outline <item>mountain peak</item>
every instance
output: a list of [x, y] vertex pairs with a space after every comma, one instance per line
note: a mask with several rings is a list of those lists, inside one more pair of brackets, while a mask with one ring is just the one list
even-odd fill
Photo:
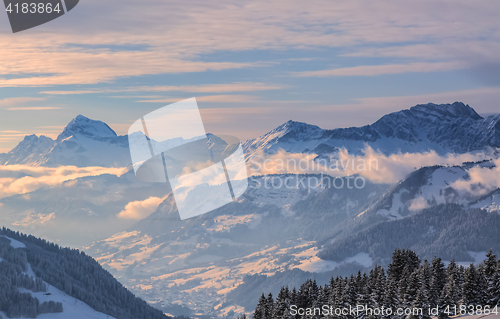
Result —
[[444, 119], [448, 119], [464, 117], [469, 117], [475, 120], [483, 119], [473, 108], [468, 105], [461, 102], [455, 102], [451, 104], [436, 104], [432, 103], [424, 104], [419, 104], [409, 109], [411, 113], [422, 113], [426, 115], [434, 115]]
[[78, 115], [66, 126], [62, 133], [58, 136], [58, 140], [64, 139], [70, 136], [78, 135], [82, 135], [87, 137], [94, 138], [116, 137], [117, 135], [107, 124], [101, 121], [91, 119], [82, 115]]
[[275, 129], [275, 131], [285, 131], [287, 132], [297, 130], [304, 130], [308, 128], [320, 128], [315, 125], [309, 124], [308, 123], [291, 120], [289, 120]]

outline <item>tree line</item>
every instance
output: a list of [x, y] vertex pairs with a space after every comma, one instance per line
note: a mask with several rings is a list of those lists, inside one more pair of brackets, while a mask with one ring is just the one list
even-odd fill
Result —
[[[471, 264], [466, 267], [459, 265], [453, 260], [446, 266], [440, 258], [434, 257], [431, 262], [420, 260], [416, 253], [410, 250], [395, 249], [392, 260], [387, 269], [378, 266], [371, 270], [369, 274], [359, 272], [355, 276], [331, 278], [328, 284], [319, 287], [315, 280], [307, 280], [298, 288], [282, 287], [276, 299], [270, 294], [262, 294], [253, 314], [253, 319], [306, 319], [333, 318], [366, 319], [373, 318], [420, 319], [433, 317], [427, 311], [397, 314], [394, 309], [434, 309], [438, 306], [438, 313], [433, 313], [440, 318], [446, 318], [459, 314], [470, 314], [471, 309], [478, 314], [486, 309], [490, 311], [498, 310], [500, 302], [500, 260], [489, 250], [486, 260], [478, 265]], [[366, 311], [342, 313], [315, 311], [313, 309], [322, 309], [325, 305], [331, 309], [347, 309], [361, 305], [367, 309], [392, 309], [391, 313], [377, 313]], [[291, 311], [294, 309], [303, 309], [303, 311]]]
[[[0, 311], [3, 311], [10, 318], [36, 318], [39, 314], [63, 312], [63, 307], [62, 303], [52, 301], [40, 303], [38, 299], [32, 296], [28, 291], [35, 292], [47, 292], [47, 287], [41, 278], [34, 278], [27, 274], [28, 266], [26, 252], [22, 249], [15, 249], [10, 244], [10, 240], [4, 237], [0, 237]], [[27, 290], [22, 292], [20, 289]]]

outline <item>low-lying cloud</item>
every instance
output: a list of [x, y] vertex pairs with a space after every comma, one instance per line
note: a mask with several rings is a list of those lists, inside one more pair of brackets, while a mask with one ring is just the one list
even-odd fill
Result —
[[477, 166], [472, 168], [468, 170], [469, 178], [468, 180], [460, 180], [456, 181], [450, 185], [454, 189], [467, 191], [469, 193], [474, 195], [479, 196], [485, 195], [489, 193], [500, 186], [500, 158], [494, 160], [495, 167], [481, 167]]
[[[324, 159], [315, 159], [317, 154], [288, 153], [290, 152], [280, 151], [272, 155], [257, 153], [248, 159], [249, 174], [254, 175], [277, 174], [324, 174], [332, 176], [351, 176], [357, 174], [374, 183], [396, 183], [403, 179], [412, 172], [422, 167], [437, 165], [459, 165], [465, 162], [474, 162], [492, 158], [488, 153], [466, 154], [448, 154], [443, 156], [433, 151], [418, 153], [399, 153], [387, 155], [366, 146], [361, 155], [350, 154], [346, 149], [341, 149], [336, 155], [328, 160]], [[478, 181], [488, 176], [477, 173], [476, 177]]]
[[124, 209], [117, 216], [123, 219], [129, 219], [140, 220], [145, 218], [152, 214], [158, 207], [165, 198], [153, 197], [149, 197], [148, 199], [141, 201], [134, 201], [127, 204]]
[[5, 166], [0, 166], [0, 198], [2, 198], [18, 194], [25, 194], [41, 188], [54, 186], [62, 184], [63, 182], [87, 176], [95, 176], [105, 174], [110, 174], [119, 176], [125, 173], [125, 168], [89, 167], [63, 166], [57, 168], [41, 167], [36, 167], [24, 165], [7, 165]]

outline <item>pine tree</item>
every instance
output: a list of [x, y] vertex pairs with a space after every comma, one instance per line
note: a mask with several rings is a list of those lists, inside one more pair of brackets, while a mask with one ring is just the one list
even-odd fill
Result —
[[477, 272], [475, 267], [472, 262], [469, 267], [465, 270], [464, 281], [462, 285], [462, 298], [461, 303], [466, 306], [473, 305], [477, 304], [477, 296], [479, 292], [477, 285]]
[[496, 305], [498, 301], [500, 294], [497, 290], [495, 295], [495, 278], [496, 276], [498, 281], [498, 271], [499, 273], [498, 265], [499, 259], [498, 261], [496, 257], [493, 253], [491, 249], [486, 255], [487, 259], [484, 262], [484, 272], [487, 283], [488, 288], [487, 293], [487, 303], [491, 305]]
[[264, 316], [266, 316], [267, 300], [264, 294], [263, 292], [260, 298], [254, 312], [253, 319], [268, 319]]
[[456, 293], [456, 297], [455, 301], [457, 305], [462, 300], [462, 296], [463, 274], [463, 269], [458, 266], [454, 259], [452, 259], [448, 266], [446, 270], [447, 280], [448, 283], [452, 279], [454, 283], [454, 288]]
[[497, 306], [496, 305], [500, 306], [500, 261], [498, 261], [496, 271], [490, 284], [489, 289], [489, 293], [490, 297], [489, 304], [493, 306]]
[[405, 291], [402, 297], [402, 306], [405, 307], [411, 307], [413, 304], [416, 298], [417, 294], [422, 284], [418, 269], [417, 271], [412, 272], [410, 276], [409, 277], [407, 286]]
[[[346, 280], [347, 282], [345, 286], [342, 298], [343, 305], [341, 306], [349, 309], [349, 307], [355, 307], [357, 298], [357, 294], [358, 294], [356, 281], [354, 276], [352, 275], [347, 279]], [[354, 319], [354, 317], [349, 314], [346, 318], [353, 319]]]
[[461, 298], [460, 293], [460, 288], [455, 279], [456, 274], [452, 273], [449, 277], [447, 277], [446, 283], [442, 291], [440, 296], [441, 304], [439, 304], [439, 318], [448, 318], [448, 315], [445, 313], [446, 309], [449, 313], [453, 308], [453, 307], [458, 306]]
[[272, 319], [272, 316], [274, 308], [274, 301], [273, 297], [271, 293], [269, 293], [267, 299], [266, 299], [265, 314], [265, 319]]
[[[298, 304], [298, 300], [296, 288], [294, 287], [290, 295], [290, 304], [293, 305], [297, 306]], [[294, 318], [299, 318], [299, 314], [292, 316]]]
[[488, 288], [488, 280], [485, 274], [485, 271], [483, 263], [479, 264], [477, 268], [476, 285], [477, 292], [476, 301], [476, 305], [487, 305], [490, 298], [489, 299]]
[[398, 294], [396, 281], [392, 279], [388, 280], [386, 292], [384, 296], [384, 305], [387, 310], [389, 308], [393, 311], [385, 313], [390, 314], [385, 316], [384, 319], [399, 318], [395, 315], [396, 311], [396, 310], [399, 306]]
[[[431, 317], [428, 315], [429, 303], [428, 290], [426, 289], [424, 285], [422, 285], [418, 290], [418, 291], [414, 300], [412, 304], [413, 312], [407, 317], [410, 319], [427, 319]], [[414, 311], [417, 310], [416, 312]]]
[[430, 294], [431, 306], [434, 307], [439, 305], [440, 306], [442, 302], [441, 298], [441, 294], [446, 283], [446, 273], [445, 266], [440, 258], [434, 257], [432, 264], [432, 274], [431, 281]]
[[274, 306], [272, 317], [274, 319], [291, 317], [289, 314], [290, 304], [291, 300], [290, 299], [290, 293], [288, 287], [282, 287], [276, 299]]
[[374, 277], [370, 286], [371, 294], [371, 304], [376, 307], [381, 307], [384, 302], [384, 296], [386, 288], [386, 280], [387, 282], [384, 269], [380, 266], [376, 266], [374, 273]]
[[[319, 288], [319, 294], [318, 292], [317, 297], [314, 301], [313, 299], [313, 303], [312, 307], [321, 309], [323, 305], [327, 305], [328, 303], [328, 287], [327, 289], [326, 285], [324, 289], [320, 287]], [[324, 317], [320, 314], [316, 314], [311, 318], [318, 319], [322, 318]]]
[[[372, 307], [373, 307], [372, 298], [371, 299], [370, 289], [368, 285], [363, 286], [365, 287], [360, 287], [357, 296], [357, 300], [355, 304], [352, 306], [357, 305], [361, 305], [365, 307], [365, 308]], [[369, 317], [366, 317], [364, 312], [361, 312], [357, 314], [356, 318], [361, 319], [366, 319]]]

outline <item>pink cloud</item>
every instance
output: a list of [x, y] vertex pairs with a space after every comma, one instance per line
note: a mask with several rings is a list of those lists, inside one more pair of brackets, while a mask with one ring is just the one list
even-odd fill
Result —
[[145, 218], [154, 212], [165, 198], [149, 197], [148, 199], [141, 201], [134, 201], [127, 204], [124, 209], [117, 216], [123, 219], [131, 219], [140, 220]]

